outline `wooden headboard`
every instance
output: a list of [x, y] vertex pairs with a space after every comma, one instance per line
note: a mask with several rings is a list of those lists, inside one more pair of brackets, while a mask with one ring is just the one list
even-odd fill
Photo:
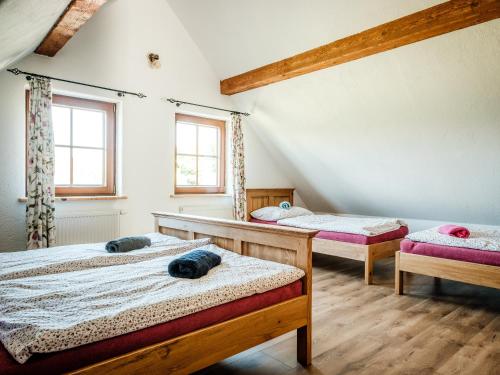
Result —
[[304, 270], [307, 276], [310, 276], [312, 257], [312, 239], [317, 231], [271, 225], [266, 225], [221, 219], [171, 213], [153, 212], [155, 219], [155, 231], [187, 240], [206, 238], [212, 238], [212, 243], [227, 250], [248, 256], [274, 261], [280, 263], [293, 265]]
[[294, 188], [270, 188], [268, 189], [246, 189], [247, 216], [246, 220], [249, 221], [251, 212], [260, 208], [268, 206], [278, 206], [280, 202], [286, 201], [290, 202], [293, 206], [293, 196]]

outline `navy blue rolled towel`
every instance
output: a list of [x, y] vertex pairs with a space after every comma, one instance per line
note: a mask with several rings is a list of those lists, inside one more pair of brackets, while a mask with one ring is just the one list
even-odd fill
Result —
[[104, 246], [106, 250], [111, 253], [122, 252], [126, 252], [134, 250], [141, 249], [148, 246], [151, 246], [151, 239], [147, 237], [143, 236], [136, 236], [134, 237], [125, 237], [110, 241]]
[[168, 266], [168, 273], [173, 277], [194, 279], [199, 278], [207, 274], [210, 269], [217, 266], [221, 263], [221, 257], [218, 255], [209, 251], [203, 250], [194, 250], [172, 261]]

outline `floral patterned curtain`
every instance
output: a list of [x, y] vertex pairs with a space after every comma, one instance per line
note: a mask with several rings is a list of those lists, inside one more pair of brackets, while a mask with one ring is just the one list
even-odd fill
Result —
[[27, 197], [26, 214], [27, 248], [33, 249], [49, 247], [55, 244], [55, 210], [54, 197], [55, 193], [54, 178], [54, 145], [51, 106], [52, 100], [51, 81], [43, 78], [31, 78], [30, 85], [29, 121], [27, 132]]
[[235, 220], [242, 221], [246, 221], [246, 206], [245, 185], [246, 181], [245, 177], [244, 156], [244, 149], [243, 136], [241, 124], [241, 115], [233, 113], [231, 118], [232, 122], [232, 137], [231, 141], [232, 145], [233, 182], [234, 183], [233, 202], [233, 215]]

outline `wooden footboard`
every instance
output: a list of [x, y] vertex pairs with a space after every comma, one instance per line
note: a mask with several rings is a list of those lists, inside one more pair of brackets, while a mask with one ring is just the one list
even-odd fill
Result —
[[399, 250], [400, 243], [403, 238], [367, 245], [344, 242], [324, 239], [314, 238], [313, 241], [313, 252], [322, 254], [331, 255], [354, 260], [363, 261], [365, 265], [365, 284], [370, 285], [373, 283], [373, 276], [374, 262], [377, 260], [394, 256], [395, 252]]
[[156, 231], [185, 239], [212, 238], [213, 242], [222, 248], [245, 255], [295, 266], [304, 270], [303, 289], [301, 296], [202, 329], [101, 362], [73, 372], [71, 374], [181, 374], [190, 373], [293, 330], [297, 330], [297, 359], [303, 366], [311, 364], [312, 251], [312, 239], [317, 232], [315, 231], [278, 227], [185, 215], [154, 212]]
[[[395, 252], [399, 250], [399, 245], [403, 238], [396, 239], [379, 243], [367, 245], [324, 239], [316, 238], [313, 241], [313, 252], [341, 257], [361, 261], [365, 263], [365, 284], [369, 285], [373, 283], [373, 276], [374, 262], [377, 260], [394, 256]], [[247, 221], [251, 219], [250, 213], [255, 210], [269, 206], [277, 206], [283, 201], [288, 201], [293, 204], [294, 192], [293, 188], [266, 188], [262, 189], [246, 189]]]
[[500, 267], [468, 262], [415, 254], [398, 251], [396, 255], [395, 282], [395, 293], [402, 295], [404, 290], [404, 272], [408, 272], [457, 281], [472, 284], [500, 289]]

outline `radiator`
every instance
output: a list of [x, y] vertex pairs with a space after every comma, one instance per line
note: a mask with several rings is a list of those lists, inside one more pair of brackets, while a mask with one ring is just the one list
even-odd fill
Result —
[[57, 245], [63, 245], [87, 243], [102, 242], [106, 242], [119, 236], [120, 232], [120, 218], [121, 212], [117, 210], [97, 212], [93, 211], [87, 212], [81, 212], [56, 214], [56, 241]]
[[186, 214], [201, 216], [220, 218], [228, 219], [232, 219], [232, 206], [228, 205], [192, 205], [188, 206], [179, 206], [179, 213]]

